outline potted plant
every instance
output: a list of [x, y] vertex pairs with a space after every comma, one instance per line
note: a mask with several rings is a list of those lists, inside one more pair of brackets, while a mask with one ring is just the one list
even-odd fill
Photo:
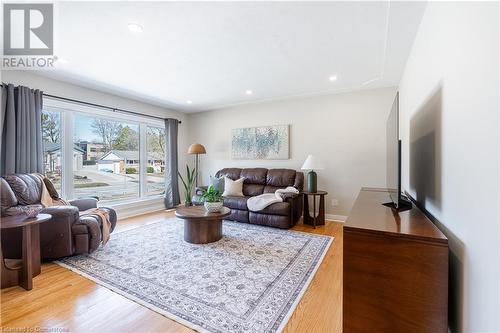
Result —
[[195, 182], [195, 173], [196, 169], [190, 170], [188, 165], [186, 165], [186, 169], [187, 173], [186, 178], [186, 182], [179, 171], [178, 175], [182, 182], [184, 187], [185, 193], [185, 206], [191, 206], [192, 204], [192, 199], [191, 197], [193, 189]]
[[218, 212], [222, 209], [223, 205], [222, 196], [219, 191], [215, 189], [213, 185], [210, 185], [207, 190], [205, 191], [201, 197], [204, 202], [204, 206], [207, 211], [210, 212]]

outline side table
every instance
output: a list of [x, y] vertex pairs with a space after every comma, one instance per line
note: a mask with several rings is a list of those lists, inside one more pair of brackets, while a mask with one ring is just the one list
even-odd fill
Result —
[[[325, 225], [325, 196], [329, 193], [325, 191], [321, 191], [313, 192], [304, 191], [300, 193], [304, 195], [304, 204], [303, 223], [308, 225], [312, 225], [315, 229], [317, 225]], [[313, 199], [313, 216], [310, 215], [309, 204], [309, 200], [308, 200], [311, 195]], [[316, 197], [319, 197], [319, 208], [316, 202]]]
[[28, 290], [32, 290], [32, 278], [40, 273], [40, 251], [39, 224], [47, 221], [51, 219], [53, 215], [47, 214], [39, 214], [33, 218], [29, 218], [24, 215], [8, 216], [0, 218], [0, 229], [18, 228], [22, 228], [22, 259], [20, 260], [3, 258], [3, 252], [0, 244], [1, 274], [1, 289], [19, 285]]

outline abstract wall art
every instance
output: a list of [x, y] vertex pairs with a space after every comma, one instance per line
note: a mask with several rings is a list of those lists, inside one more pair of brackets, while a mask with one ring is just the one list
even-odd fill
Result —
[[289, 159], [289, 125], [275, 125], [273, 126], [267, 126], [247, 128], [232, 129], [232, 159]]

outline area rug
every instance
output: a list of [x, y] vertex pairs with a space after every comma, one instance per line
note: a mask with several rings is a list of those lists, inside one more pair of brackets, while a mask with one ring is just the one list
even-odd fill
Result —
[[313, 277], [332, 241], [332, 237], [227, 221], [223, 222], [223, 237], [220, 241], [203, 245], [190, 244], [183, 240], [183, 221], [173, 218], [113, 234], [107, 245], [91, 254], [65, 258], [57, 263], [151, 309], [200, 332], [281, 332]]

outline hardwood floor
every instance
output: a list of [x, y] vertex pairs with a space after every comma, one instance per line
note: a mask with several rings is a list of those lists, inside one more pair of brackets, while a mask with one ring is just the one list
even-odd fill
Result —
[[[33, 290], [27, 291], [19, 287], [1, 290], [1, 308], [0, 323], [3, 332], [10, 328], [53, 328], [52, 332], [193, 332], [192, 330], [105, 288], [81, 276], [53, 263], [42, 264], [42, 274], [33, 279]], [[301, 224], [295, 225], [294, 230], [330, 235], [336, 237], [319, 269], [284, 330], [285, 333], [300, 332], [342, 332], [342, 223], [327, 221], [325, 225], [315, 229]], [[119, 221], [116, 230], [128, 229], [139, 225], [173, 217], [173, 212], [159, 212]]]

